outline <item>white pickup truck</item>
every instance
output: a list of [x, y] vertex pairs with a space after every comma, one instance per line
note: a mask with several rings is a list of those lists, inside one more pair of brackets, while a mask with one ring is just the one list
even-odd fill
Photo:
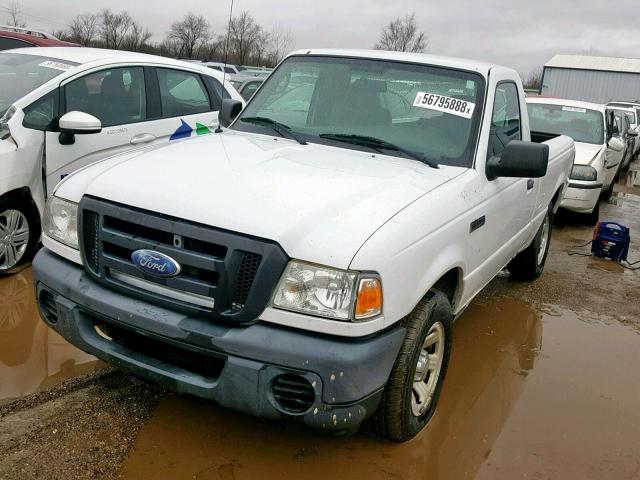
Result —
[[315, 428], [345, 432], [356, 430], [365, 419], [380, 436], [397, 442], [412, 438], [426, 425], [434, 413], [448, 363], [452, 339], [452, 323], [475, 296], [506, 265], [514, 279], [531, 280], [541, 274], [547, 256], [553, 215], [566, 188], [574, 157], [574, 141], [562, 135], [543, 143], [531, 142], [524, 94], [517, 72], [499, 66], [458, 59], [380, 51], [308, 50], [289, 54], [242, 111], [239, 101], [223, 100], [220, 117], [224, 133], [183, 140], [153, 151], [116, 156], [78, 171], [61, 182], [46, 206], [42, 248], [33, 264], [37, 298], [43, 320], [73, 344], [119, 368], [175, 390], [211, 399], [226, 407], [265, 417], [295, 419]]

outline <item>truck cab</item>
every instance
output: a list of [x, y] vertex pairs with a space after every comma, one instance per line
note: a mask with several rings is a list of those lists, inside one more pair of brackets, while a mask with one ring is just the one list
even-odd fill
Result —
[[523, 88], [516, 72], [500, 66], [453, 58], [379, 51], [307, 50], [290, 53], [245, 106], [231, 99], [224, 100], [220, 111], [221, 133], [183, 140], [153, 151], [121, 155], [97, 163], [63, 179], [47, 204], [42, 250], [33, 262], [35, 286], [43, 320], [76, 346], [120, 368], [183, 392], [214, 400], [224, 406], [260, 416], [298, 421], [317, 429], [352, 432], [366, 421], [385, 439], [404, 442], [417, 434], [433, 417], [446, 372], [452, 341], [452, 324], [477, 293], [505, 266], [515, 280], [534, 280], [542, 273], [548, 252], [553, 217], [566, 187], [574, 156], [574, 141], [564, 136], [532, 143]]

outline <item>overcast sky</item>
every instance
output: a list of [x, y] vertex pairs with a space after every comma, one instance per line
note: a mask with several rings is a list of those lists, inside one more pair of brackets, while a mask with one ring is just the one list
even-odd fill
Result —
[[[603, 0], [441, 0], [437, 1], [417, 0], [235, 0], [234, 13], [249, 11], [260, 24], [268, 30], [278, 23], [292, 32], [292, 48], [327, 47], [372, 48], [384, 24], [395, 17], [414, 12], [420, 26], [429, 36], [429, 53], [473, 58], [501, 63], [524, 72], [541, 65], [556, 53], [579, 53], [590, 50], [595, 54], [640, 58], [640, 2], [636, 0], [618, 0], [614, 2]], [[230, 0], [108, 0], [20, 0], [28, 26], [57, 30], [64, 28], [75, 14], [87, 12], [97, 12], [106, 6], [115, 11], [126, 9], [135, 18], [153, 31], [155, 41], [163, 38], [171, 23], [189, 12], [206, 15], [216, 33], [222, 33], [228, 17]], [[0, 23], [6, 21], [4, 10], [15, 0], [0, 0]]]

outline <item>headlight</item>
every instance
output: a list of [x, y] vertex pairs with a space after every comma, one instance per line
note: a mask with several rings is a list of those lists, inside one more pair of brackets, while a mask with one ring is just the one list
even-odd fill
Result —
[[363, 320], [379, 315], [382, 310], [382, 291], [380, 279], [376, 276], [326, 267], [293, 260], [287, 266], [277, 286], [272, 302], [274, 307], [339, 320]]
[[74, 249], [78, 249], [77, 216], [78, 204], [53, 196], [47, 201], [44, 218], [44, 233], [50, 237]]
[[574, 165], [571, 172], [570, 179], [584, 181], [597, 181], [597, 170], [591, 166], [587, 165]]

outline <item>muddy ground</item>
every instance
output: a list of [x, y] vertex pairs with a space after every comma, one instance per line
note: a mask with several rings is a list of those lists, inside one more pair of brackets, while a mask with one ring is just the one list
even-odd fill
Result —
[[[31, 269], [0, 281], [0, 479], [266, 479], [293, 478], [302, 479], [472, 479], [640, 479], [640, 271], [630, 271], [607, 260], [566, 254], [591, 238], [592, 228], [571, 214], [557, 216], [551, 250], [544, 275], [533, 284], [516, 283], [501, 273], [478, 297], [455, 325], [452, 358], [438, 410], [428, 429], [412, 441], [402, 445], [388, 444], [361, 434], [345, 439], [321, 436], [294, 425], [283, 425], [238, 414], [197, 399], [174, 395], [114, 371], [69, 345], [39, 322], [31, 291]], [[632, 228], [631, 259], [640, 259], [640, 165], [633, 165], [630, 173], [623, 178], [609, 204], [602, 204], [601, 219], [618, 220]]]

